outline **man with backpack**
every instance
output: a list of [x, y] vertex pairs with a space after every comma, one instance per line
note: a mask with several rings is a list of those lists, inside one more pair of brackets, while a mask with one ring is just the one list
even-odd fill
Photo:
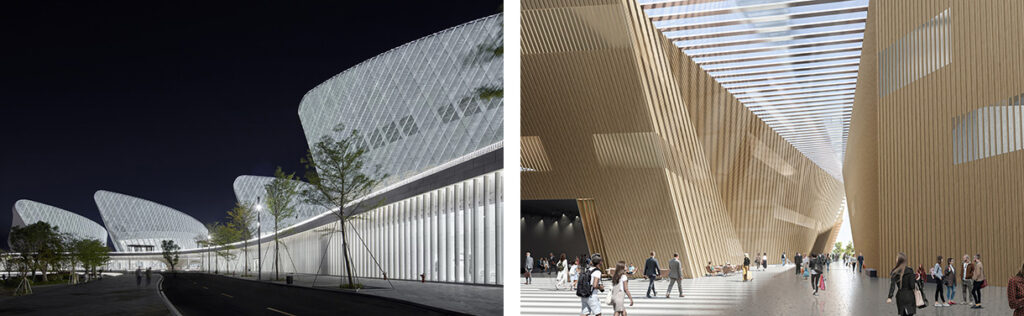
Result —
[[824, 256], [819, 254], [812, 254], [808, 268], [810, 272], [811, 276], [811, 285], [814, 291], [812, 295], [817, 296], [819, 289], [819, 283], [823, 270], [824, 260]]
[[580, 272], [578, 279], [576, 294], [581, 300], [581, 316], [593, 315], [597, 316], [601, 315], [601, 304], [599, 296], [595, 295], [595, 291], [604, 292], [604, 287], [600, 284], [601, 276], [600, 264], [602, 263], [602, 257], [598, 254], [594, 254], [591, 260], [592, 265]]

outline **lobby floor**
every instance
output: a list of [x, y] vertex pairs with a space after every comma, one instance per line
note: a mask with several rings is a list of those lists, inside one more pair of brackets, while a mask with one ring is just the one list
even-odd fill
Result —
[[[645, 297], [647, 282], [641, 279], [631, 281], [629, 287], [635, 301], [635, 306], [627, 307], [628, 315], [835, 315], [896, 315], [895, 304], [885, 304], [888, 288], [888, 279], [877, 279], [860, 276], [833, 263], [832, 270], [826, 274], [826, 290], [820, 292], [818, 297], [813, 296], [809, 281], [795, 275], [792, 265], [784, 266], [772, 265], [765, 271], [753, 271], [753, 281], [743, 283], [739, 274], [726, 277], [706, 277], [683, 280], [683, 291], [686, 297], [678, 298], [674, 288], [672, 298], [664, 298], [668, 282], [660, 279], [655, 285], [660, 297], [651, 299]], [[526, 315], [580, 315], [580, 301], [571, 290], [554, 290], [554, 280], [546, 277], [534, 277], [534, 284], [521, 286], [521, 314]], [[991, 286], [983, 290], [982, 297], [985, 309], [971, 309], [967, 306], [936, 307], [931, 305], [918, 311], [917, 315], [1010, 315], [1004, 287]], [[934, 294], [935, 284], [926, 284], [923, 293], [930, 301]], [[611, 315], [611, 306], [603, 305], [603, 315]], [[602, 280], [604, 284], [610, 289], [610, 280]], [[961, 301], [959, 287], [955, 299]]]

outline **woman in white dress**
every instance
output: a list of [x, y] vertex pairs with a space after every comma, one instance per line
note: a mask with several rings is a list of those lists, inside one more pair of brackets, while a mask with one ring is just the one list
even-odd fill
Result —
[[627, 314], [625, 309], [624, 300], [627, 296], [631, 302], [629, 306], [633, 306], [634, 302], [631, 294], [628, 289], [628, 277], [625, 270], [626, 269], [624, 261], [619, 261], [616, 266], [612, 280], [613, 288], [610, 294], [612, 296], [611, 303], [615, 316], [626, 316]]
[[556, 290], [559, 290], [565, 287], [569, 283], [568, 276], [568, 272], [569, 268], [567, 262], [566, 257], [563, 252], [557, 262], [556, 267], [558, 271], [556, 279], [557, 281], [556, 286]]
[[573, 263], [572, 264], [569, 268], [569, 272], [568, 273], [571, 286], [571, 290], [576, 290], [576, 286], [578, 279], [579, 275], [579, 258], [575, 258]]

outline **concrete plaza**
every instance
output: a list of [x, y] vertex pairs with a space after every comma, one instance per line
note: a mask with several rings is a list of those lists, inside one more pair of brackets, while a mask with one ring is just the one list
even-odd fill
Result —
[[160, 297], [158, 286], [161, 275], [154, 273], [148, 286], [144, 277], [141, 286], [137, 286], [134, 276], [125, 275], [116, 277], [109, 277], [78, 285], [56, 285], [33, 287], [34, 294], [14, 297], [0, 295], [0, 315], [168, 315], [172, 314]]

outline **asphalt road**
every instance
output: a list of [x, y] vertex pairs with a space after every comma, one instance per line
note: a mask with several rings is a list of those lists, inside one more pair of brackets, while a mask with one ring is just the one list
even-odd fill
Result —
[[166, 297], [184, 316], [205, 315], [331, 315], [343, 314], [418, 315], [452, 315], [453, 313], [402, 301], [357, 293], [272, 284], [204, 274], [180, 274], [174, 276], [167, 274], [164, 279], [163, 286]]

